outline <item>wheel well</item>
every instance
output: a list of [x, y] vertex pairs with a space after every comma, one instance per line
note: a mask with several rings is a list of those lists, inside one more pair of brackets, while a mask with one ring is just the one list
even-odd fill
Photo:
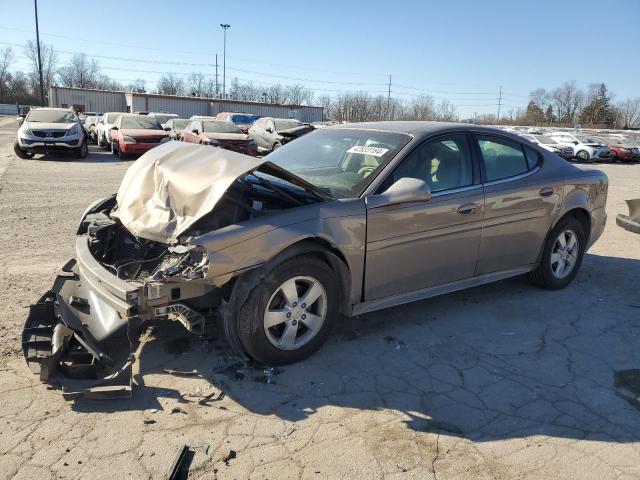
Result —
[[590, 236], [591, 230], [591, 219], [590, 215], [586, 209], [580, 208], [574, 208], [566, 213], [562, 218], [566, 217], [571, 216], [577, 219], [583, 227], [587, 242]]
[[[268, 272], [284, 261], [300, 255], [313, 255], [317, 257], [327, 264], [330, 268], [336, 272], [337, 278], [341, 286], [340, 290], [342, 297], [340, 303], [340, 311], [346, 315], [350, 315], [351, 307], [350, 301], [351, 291], [351, 276], [348, 264], [343, 254], [328, 241], [319, 237], [311, 237], [299, 241], [290, 245], [266, 263], [262, 264], [259, 268], [250, 270], [247, 274], [256, 273], [256, 271], [258, 276], [252, 281], [259, 281], [260, 276], [264, 274], [259, 272]], [[238, 281], [239, 277], [234, 277], [222, 287], [224, 300], [230, 300], [232, 293]]]

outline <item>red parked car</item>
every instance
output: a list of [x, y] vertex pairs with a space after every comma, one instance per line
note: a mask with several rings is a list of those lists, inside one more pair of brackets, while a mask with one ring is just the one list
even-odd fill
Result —
[[611, 160], [615, 162], [620, 161], [627, 163], [634, 162], [637, 156], [634, 150], [633, 146], [628, 145], [623, 139], [615, 137], [598, 137], [598, 139], [607, 145], [611, 149], [612, 153]]
[[229, 121], [233, 123], [244, 133], [248, 133], [248, 130], [255, 122], [260, 117], [256, 115], [244, 113], [228, 112], [220, 112], [215, 119]]
[[230, 150], [252, 156], [257, 156], [257, 145], [248, 135], [242, 132], [238, 126], [231, 122], [219, 120], [192, 120], [185, 128], [182, 132], [182, 140], [189, 143], [196, 143], [214, 146]]
[[116, 121], [111, 129], [111, 150], [113, 154], [123, 158], [131, 154], [142, 154], [160, 144], [170, 140], [169, 133], [165, 131], [159, 122], [158, 119], [144, 115], [132, 114], [122, 114]]

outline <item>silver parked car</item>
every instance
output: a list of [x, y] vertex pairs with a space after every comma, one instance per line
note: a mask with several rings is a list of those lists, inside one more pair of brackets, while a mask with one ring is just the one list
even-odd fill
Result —
[[266, 152], [270, 152], [276, 150], [285, 144], [314, 130], [315, 127], [301, 122], [295, 119], [263, 117], [256, 120], [248, 129], [248, 133], [257, 145], [259, 151]]
[[32, 108], [17, 132], [17, 138], [14, 144], [14, 152], [20, 158], [25, 159], [32, 158], [34, 154], [61, 151], [74, 153], [79, 158], [86, 158], [88, 152], [86, 132], [77, 115], [73, 110], [62, 108], [43, 108]]
[[62, 362], [67, 352], [84, 352], [93, 366], [102, 366], [106, 373], [129, 355], [129, 339], [145, 320], [175, 319], [192, 332], [202, 334], [206, 320], [216, 318], [223, 322], [226, 336], [236, 351], [269, 365], [300, 361], [321, 347], [340, 315], [357, 315], [526, 273], [535, 284], [552, 290], [567, 286], [578, 272], [585, 251], [601, 236], [606, 220], [607, 177], [602, 171], [581, 169], [521, 137], [495, 129], [474, 126], [423, 122], [377, 122], [332, 126], [310, 133], [261, 159], [199, 145], [171, 142], [154, 148], [129, 167], [117, 194], [92, 204], [83, 215], [76, 237], [76, 256], [40, 303], [33, 306], [25, 331], [25, 355], [36, 371], [43, 362]]

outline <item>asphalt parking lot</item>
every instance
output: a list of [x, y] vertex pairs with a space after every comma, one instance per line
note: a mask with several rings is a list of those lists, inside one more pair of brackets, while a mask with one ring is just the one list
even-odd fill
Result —
[[534, 288], [522, 277], [351, 319], [344, 319], [322, 350], [307, 361], [268, 373], [236, 362], [215, 330], [205, 339], [194, 337], [175, 324], [159, 323], [149, 329], [140, 348], [134, 398], [114, 401], [68, 400], [32, 375], [21, 358], [20, 333], [29, 306], [48, 289], [59, 268], [73, 255], [73, 237], [81, 213], [92, 200], [115, 191], [130, 161], [123, 162], [92, 145], [87, 160], [67, 160], [64, 156], [19, 160], [14, 155], [15, 118], [0, 117], [0, 399], [0, 478], [163, 478], [183, 444], [192, 447], [190, 478], [342, 478], [390, 479], [515, 478], [639, 478], [640, 470], [640, 405], [624, 398], [614, 384], [622, 371], [640, 369], [640, 237], [615, 226], [615, 214], [627, 212], [623, 199], [640, 197], [640, 165], [599, 164], [609, 176], [608, 224], [604, 234], [586, 256], [580, 274], [571, 286], [555, 293]]

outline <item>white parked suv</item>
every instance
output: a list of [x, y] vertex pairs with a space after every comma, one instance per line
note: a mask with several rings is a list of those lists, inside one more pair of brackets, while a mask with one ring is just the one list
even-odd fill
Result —
[[107, 149], [111, 149], [111, 129], [114, 125], [117, 118], [123, 114], [123, 112], [107, 112], [102, 115], [95, 128], [96, 134], [96, 142], [98, 146]]
[[552, 132], [547, 135], [562, 145], [573, 148], [573, 158], [583, 162], [593, 162], [610, 158], [611, 154], [610, 148], [591, 138], [578, 134], [573, 134], [566, 132]]
[[19, 158], [26, 159], [32, 158], [34, 154], [61, 151], [71, 152], [80, 158], [86, 158], [88, 150], [86, 133], [77, 115], [73, 110], [64, 108], [43, 108], [32, 108], [17, 132], [17, 138], [14, 144], [14, 151]]

